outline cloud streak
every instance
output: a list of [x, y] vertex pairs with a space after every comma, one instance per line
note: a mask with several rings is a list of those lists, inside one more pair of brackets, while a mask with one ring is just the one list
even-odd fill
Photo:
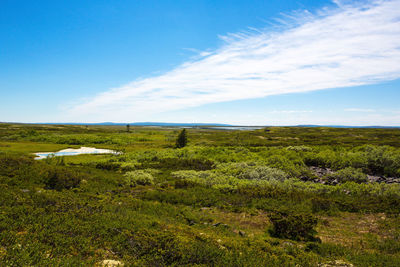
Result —
[[346, 108], [348, 109], [344, 109], [344, 111], [349, 112], [375, 112], [375, 110], [373, 109], [356, 108], [355, 108]]
[[147, 115], [219, 102], [264, 97], [272, 95], [305, 92], [333, 88], [370, 84], [400, 78], [400, 0], [367, 2], [349, 5], [341, 3], [334, 9], [324, 9], [314, 14], [307, 12], [284, 18], [280, 27], [227, 35], [222, 38], [226, 43], [215, 51], [199, 54], [199, 58], [187, 62], [161, 75], [135, 81], [124, 86], [112, 89], [74, 106], [68, 109], [68, 115], [93, 121], [122, 121], [145, 120]]

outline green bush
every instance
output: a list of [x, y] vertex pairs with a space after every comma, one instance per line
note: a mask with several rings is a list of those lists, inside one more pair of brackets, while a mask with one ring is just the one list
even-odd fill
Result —
[[398, 170], [400, 167], [400, 153], [392, 147], [386, 146], [372, 146], [368, 145], [360, 148], [360, 150], [364, 152], [364, 155], [367, 160], [367, 165], [368, 171], [374, 174], [378, 174], [391, 176], [395, 176], [400, 174]]
[[351, 167], [348, 167], [331, 174], [327, 175], [326, 178], [327, 179], [331, 181], [336, 179], [339, 183], [352, 182], [361, 183], [368, 182], [367, 175], [363, 173], [360, 169], [356, 169]]
[[238, 163], [229, 163], [219, 164], [215, 170], [215, 173], [222, 174], [226, 176], [230, 176], [241, 179], [252, 180], [272, 180], [283, 181], [288, 178], [289, 175], [285, 172], [279, 169], [266, 166], [261, 166], [251, 162], [249, 163], [243, 162]]
[[60, 191], [66, 189], [76, 188], [85, 177], [86, 176], [77, 171], [69, 169], [64, 167], [56, 166], [50, 166], [44, 170], [45, 175], [44, 176], [44, 183], [47, 189], [54, 189]]
[[132, 186], [141, 185], [150, 185], [154, 184], [154, 179], [152, 174], [143, 170], [134, 170], [136, 171], [131, 171], [124, 174], [124, 180], [125, 184], [132, 187]]
[[316, 232], [315, 228], [317, 224], [317, 218], [309, 214], [294, 214], [278, 213], [274, 213], [268, 216], [273, 225], [272, 229], [269, 229], [269, 232], [272, 236], [280, 238], [286, 238], [294, 240], [309, 241], [314, 241], [318, 240], [315, 236]]
[[275, 180], [282, 181], [288, 178], [288, 176], [284, 171], [274, 168], [272, 168], [264, 166], [255, 166], [243, 170], [243, 172], [237, 177], [242, 179], [259, 180]]
[[306, 167], [305, 166], [304, 162], [296, 152], [290, 151], [292, 153], [278, 155], [280, 154], [273, 155], [265, 159], [265, 163], [270, 167], [279, 169], [284, 171], [290, 175], [292, 177], [297, 177], [301, 175], [302, 171], [302, 169]]

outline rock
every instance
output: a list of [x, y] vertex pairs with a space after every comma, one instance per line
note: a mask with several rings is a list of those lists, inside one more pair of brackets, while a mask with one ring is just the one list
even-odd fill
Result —
[[321, 178], [325, 176], [328, 174], [330, 174], [334, 172], [329, 168], [322, 168], [314, 166], [312, 166], [308, 168], [314, 173], [314, 174], [320, 178]]
[[101, 266], [113, 267], [114, 266], [123, 266], [125, 265], [121, 262], [116, 260], [112, 260], [110, 259], [108, 260], [104, 260], [101, 262]]

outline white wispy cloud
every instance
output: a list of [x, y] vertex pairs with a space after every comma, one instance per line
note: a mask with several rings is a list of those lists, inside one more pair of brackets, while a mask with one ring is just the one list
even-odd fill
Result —
[[377, 110], [372, 109], [356, 108], [346, 108], [348, 109], [344, 109], [344, 111], [351, 112], [374, 112]]
[[310, 113], [314, 111], [308, 110], [274, 110], [269, 113], [278, 114], [293, 114], [306, 113]]
[[97, 95], [90, 99], [74, 106], [68, 110], [69, 116], [94, 121], [122, 121], [143, 120], [150, 114], [226, 101], [264, 97], [272, 95], [292, 93], [368, 84], [399, 78], [400, 74], [400, 0], [386, 1], [360, 2], [353, 4], [337, 1], [338, 7], [331, 9], [323, 9], [315, 14], [307, 12], [298, 13], [294, 16], [283, 17], [281, 27], [265, 29], [260, 29], [256, 31], [232, 34], [222, 37], [226, 44], [216, 50], [200, 53], [199, 58], [191, 60], [161, 75], [139, 80]]

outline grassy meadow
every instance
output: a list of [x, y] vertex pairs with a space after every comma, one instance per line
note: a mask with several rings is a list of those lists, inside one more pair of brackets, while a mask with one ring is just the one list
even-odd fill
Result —
[[[180, 128], [135, 127], [111, 126], [2, 124], [0, 129], [0, 266], [101, 266], [112, 260], [125, 266], [400, 266], [400, 185], [396, 179], [400, 177], [400, 129], [301, 127], [271, 127], [250, 131], [231, 131], [204, 129], [187, 129], [188, 145], [182, 148], [174, 148]], [[34, 160], [33, 152], [48, 152], [81, 146], [111, 149], [123, 152], [117, 155], [112, 154], [68, 156]], [[316, 167], [325, 172], [322, 176], [315, 172]], [[380, 182], [373, 182], [370, 177], [380, 177]]]

